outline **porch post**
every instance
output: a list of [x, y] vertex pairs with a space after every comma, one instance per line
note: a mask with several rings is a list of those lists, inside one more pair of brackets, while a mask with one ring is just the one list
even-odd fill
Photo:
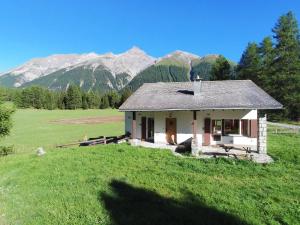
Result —
[[258, 128], [257, 147], [258, 153], [263, 154], [267, 154], [267, 120], [266, 114], [262, 117], [259, 116], [258, 121]]
[[197, 112], [195, 111], [193, 111], [193, 124], [192, 122], [193, 128], [193, 135], [194, 143], [197, 143]]
[[191, 144], [192, 155], [196, 156], [199, 155], [200, 150], [199, 147], [197, 137], [197, 111], [193, 111], [193, 117], [192, 128], [193, 136]]
[[136, 113], [134, 110], [132, 113], [132, 125], [131, 132], [132, 130], [131, 135], [131, 139], [136, 139]]

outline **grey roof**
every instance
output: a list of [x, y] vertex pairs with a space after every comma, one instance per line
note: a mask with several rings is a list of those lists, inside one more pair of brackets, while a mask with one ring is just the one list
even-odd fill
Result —
[[279, 109], [283, 106], [250, 80], [228, 80], [226, 81], [201, 81], [201, 87], [200, 94], [194, 94], [193, 89], [194, 85], [193, 82], [152, 83], [145, 83], [122, 104], [119, 109], [121, 111], [159, 111], [182, 110], [193, 110], [216, 109]]

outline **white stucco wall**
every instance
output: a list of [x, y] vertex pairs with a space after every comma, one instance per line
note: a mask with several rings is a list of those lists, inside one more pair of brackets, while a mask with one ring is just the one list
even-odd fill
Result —
[[[176, 118], [177, 136], [177, 142], [178, 144], [183, 142], [192, 137], [193, 137], [192, 130], [193, 111], [175, 111], [173, 112], [155, 112], [155, 128], [154, 126], [155, 132], [154, 141], [157, 143], [166, 143], [166, 133], [165, 135], [166, 126], [165, 122], [166, 118]], [[197, 138], [199, 143], [202, 143], [202, 135], [198, 133]]]
[[131, 133], [131, 129], [132, 123], [131, 125], [132, 121], [132, 112], [125, 112], [125, 135], [127, 132]]
[[[176, 118], [177, 124], [177, 143], [180, 143], [192, 137], [193, 137], [192, 130], [193, 111], [171, 111], [169, 112], [136, 112], [136, 118], [137, 128], [136, 133], [137, 139], [141, 139], [141, 118], [142, 116], [154, 118], [154, 143], [166, 143], [165, 124], [166, 118]], [[206, 111], [197, 111], [197, 135], [198, 143], [202, 143], [203, 141], [202, 135], [204, 134], [204, 118], [219, 119], [257, 119], [257, 110], [210, 110]], [[250, 145], [256, 145], [258, 139], [254, 138], [245, 137], [240, 134], [238, 135], [222, 136], [221, 141], [217, 142], [213, 141], [213, 137], [211, 135], [211, 144], [228, 143]], [[132, 112], [125, 112], [125, 131], [131, 132]]]

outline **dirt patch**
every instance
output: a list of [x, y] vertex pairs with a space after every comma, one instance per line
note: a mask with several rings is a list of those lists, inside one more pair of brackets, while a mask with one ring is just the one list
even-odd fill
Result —
[[90, 117], [74, 119], [61, 119], [49, 121], [52, 123], [59, 124], [102, 124], [107, 123], [120, 122], [124, 121], [124, 116], [103, 116], [101, 117]]

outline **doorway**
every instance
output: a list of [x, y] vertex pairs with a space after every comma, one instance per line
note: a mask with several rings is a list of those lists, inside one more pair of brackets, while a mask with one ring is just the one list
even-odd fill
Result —
[[177, 144], [177, 137], [176, 118], [166, 118], [166, 139], [167, 143], [174, 145]]
[[147, 133], [148, 137], [147, 135], [148, 140], [150, 140], [150, 141], [154, 140], [154, 119], [152, 118], [148, 118], [148, 122]]
[[146, 140], [146, 117], [142, 117], [141, 120], [141, 140], [144, 141]]
[[209, 118], [205, 118], [204, 121], [204, 141], [203, 145], [210, 145], [211, 129], [211, 119]]

